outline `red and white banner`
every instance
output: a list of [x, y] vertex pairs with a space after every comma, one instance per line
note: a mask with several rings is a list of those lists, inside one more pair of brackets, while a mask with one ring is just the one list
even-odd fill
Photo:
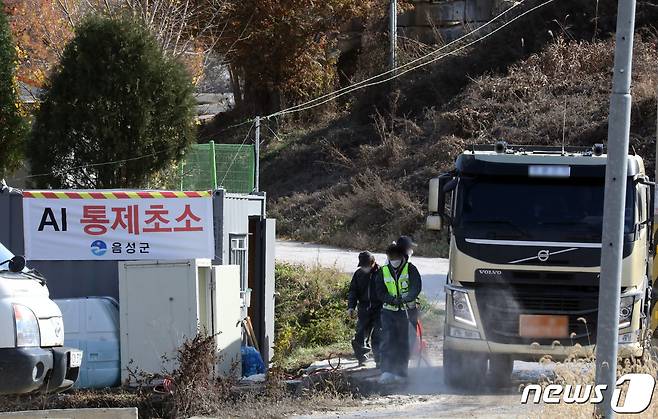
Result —
[[149, 259], [170, 260], [214, 257], [214, 241], [212, 197], [210, 192], [112, 191], [25, 191], [23, 202], [24, 238], [26, 257], [31, 260], [134, 260]]

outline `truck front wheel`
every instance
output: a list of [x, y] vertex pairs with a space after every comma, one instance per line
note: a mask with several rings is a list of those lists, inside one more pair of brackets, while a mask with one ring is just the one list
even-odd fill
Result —
[[487, 359], [485, 355], [477, 353], [459, 351], [443, 348], [443, 365], [445, 382], [450, 386], [465, 389], [471, 389], [476, 388], [482, 385], [487, 371]]

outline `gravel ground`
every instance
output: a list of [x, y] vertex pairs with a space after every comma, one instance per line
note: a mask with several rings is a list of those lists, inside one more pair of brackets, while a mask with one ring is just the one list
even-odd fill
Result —
[[516, 362], [511, 382], [508, 386], [501, 388], [485, 388], [471, 393], [449, 387], [444, 383], [441, 353], [441, 340], [431, 342], [428, 352], [430, 365], [410, 369], [409, 383], [403, 386], [383, 388], [377, 385], [379, 374], [372, 364], [362, 368], [355, 368], [353, 363], [343, 363], [357, 383], [360, 381], [359, 388], [367, 388], [374, 393], [363, 399], [355, 406], [337, 408], [333, 411], [320, 411], [292, 417], [297, 419], [370, 418], [465, 418], [520, 418], [537, 417], [542, 414], [542, 405], [521, 405], [519, 387], [523, 384], [537, 382], [542, 375], [550, 374], [550, 370], [540, 366], [538, 363]]

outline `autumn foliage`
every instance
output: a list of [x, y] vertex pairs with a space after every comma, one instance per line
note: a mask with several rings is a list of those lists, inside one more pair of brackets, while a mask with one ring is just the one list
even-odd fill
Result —
[[336, 78], [337, 43], [341, 27], [352, 20], [367, 15], [379, 3], [374, 0], [355, 1], [351, 0], [329, 0], [321, 1], [299, 0], [242, 0], [232, 2], [224, 17], [227, 27], [218, 46], [219, 51], [226, 55], [230, 66], [236, 102], [248, 102], [249, 111], [260, 114], [316, 96], [332, 89]]
[[73, 30], [62, 9], [58, 6], [56, 1], [50, 0], [4, 0], [6, 9], [17, 46], [16, 50], [19, 64], [18, 71], [18, 79], [22, 82], [35, 87], [41, 87], [44, 83], [50, 69], [57, 63], [65, 45], [72, 38]]

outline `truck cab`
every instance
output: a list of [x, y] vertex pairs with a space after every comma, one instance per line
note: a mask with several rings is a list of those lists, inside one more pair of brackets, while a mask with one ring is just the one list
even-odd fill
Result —
[[82, 359], [82, 351], [64, 347], [64, 326], [60, 309], [50, 298], [45, 278], [35, 270], [27, 268], [23, 257], [14, 255], [0, 242], [0, 378], [0, 394], [22, 394], [35, 392], [54, 393], [63, 391], [71, 387], [77, 380]]
[[[510, 377], [514, 360], [536, 361], [546, 356], [559, 360], [571, 356], [588, 356], [593, 354], [596, 342], [604, 191], [607, 156], [602, 145], [591, 147], [561, 147], [511, 146], [499, 141], [496, 145], [475, 146], [458, 156], [454, 170], [430, 181], [428, 229], [433, 230], [448, 229], [450, 238], [449, 269], [447, 278], [444, 353], [444, 370], [447, 383], [464, 387], [474, 383], [468, 377], [482, 377], [488, 372], [497, 379]], [[620, 356], [640, 356], [648, 336], [651, 304], [653, 243], [653, 184], [646, 175], [642, 158], [629, 153], [625, 207], [622, 284], [618, 329]]]

